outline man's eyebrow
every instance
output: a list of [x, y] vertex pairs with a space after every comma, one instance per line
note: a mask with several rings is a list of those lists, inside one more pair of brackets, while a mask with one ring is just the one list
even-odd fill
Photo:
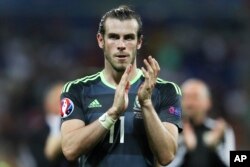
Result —
[[[124, 36], [135, 36], [135, 34], [133, 33], [127, 33], [129, 34], [124, 34]], [[108, 33], [108, 35], [118, 35], [120, 34], [114, 33]]]
[[128, 37], [133, 37], [137, 36], [133, 33], [128, 33], [130, 34], [126, 34], [123, 36]]
[[108, 33], [108, 36], [119, 36], [119, 34], [113, 33]]
[[128, 33], [130, 34], [126, 34], [123, 36], [135, 36], [135, 34], [133, 33]]
[[[125, 34], [122, 36], [126, 39], [135, 39], [136, 35], [137, 34], [131, 33], [127, 33], [129, 34]], [[108, 38], [120, 38], [120, 34], [114, 33], [109, 33], [107, 34]]]

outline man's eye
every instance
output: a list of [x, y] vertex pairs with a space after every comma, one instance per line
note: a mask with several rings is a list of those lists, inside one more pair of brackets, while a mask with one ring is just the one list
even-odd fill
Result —
[[119, 36], [114, 35], [110, 35], [109, 38], [112, 39], [116, 40], [119, 39]]
[[124, 39], [127, 40], [134, 40], [136, 38], [133, 36], [125, 36]]

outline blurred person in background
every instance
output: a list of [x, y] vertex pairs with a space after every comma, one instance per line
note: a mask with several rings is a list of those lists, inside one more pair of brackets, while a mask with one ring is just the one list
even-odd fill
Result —
[[0, 139], [0, 167], [19, 167], [17, 162], [18, 161], [17, 159], [17, 155], [16, 157], [14, 151], [9, 145], [9, 143], [5, 142]]
[[48, 160], [51, 167], [75, 167], [77, 166], [77, 162], [69, 162], [64, 158], [61, 147], [61, 138], [60, 127], [61, 123], [60, 108], [60, 96], [63, 85], [63, 83], [55, 83], [57, 84], [53, 84], [47, 93], [45, 97], [44, 103], [46, 112], [46, 122], [49, 127], [49, 133], [47, 137], [45, 146], [44, 151], [45, 155]]
[[53, 85], [48, 92], [45, 98], [45, 102], [46, 118], [46, 122], [49, 127], [50, 131], [46, 141], [45, 149], [44, 153], [45, 152], [46, 157], [50, 160], [55, 160], [61, 153], [61, 144], [60, 125], [60, 121], [61, 123], [60, 116], [60, 109], [59, 111], [60, 101], [59, 101], [61, 90], [63, 85], [62, 83], [58, 83], [58, 84]]
[[235, 150], [235, 140], [234, 133], [232, 129], [221, 117], [215, 120], [208, 117], [208, 111], [212, 108], [211, 99], [211, 95], [209, 91], [208, 87], [203, 81], [196, 79], [189, 79], [183, 83], [182, 87], [183, 97], [182, 101], [183, 113], [184, 116], [183, 121], [183, 134], [180, 138], [179, 143], [179, 149], [176, 156], [175, 160], [168, 166], [173, 167], [181, 167], [179, 166], [188, 167], [210, 167], [214, 166], [219, 167], [229, 166], [229, 156], [230, 150]]

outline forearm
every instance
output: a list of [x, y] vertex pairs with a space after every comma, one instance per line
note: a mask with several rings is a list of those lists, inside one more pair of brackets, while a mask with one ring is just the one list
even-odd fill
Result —
[[79, 120], [70, 120], [63, 123], [61, 128], [62, 134], [62, 148], [63, 152], [67, 159], [72, 160], [76, 159], [79, 156], [87, 153], [95, 147], [105, 136], [111, 127], [115, 124], [115, 120], [119, 119], [119, 115], [125, 111], [128, 105], [128, 94], [130, 85], [129, 80], [129, 76], [132, 66], [131, 64], [127, 66], [125, 71], [116, 89], [114, 100], [112, 107], [103, 115], [97, 120], [90, 124], [86, 126], [83, 121]]
[[159, 118], [152, 104], [151, 100], [147, 102], [143, 105], [142, 106], [142, 110], [144, 121], [146, 131], [150, 147], [153, 153], [157, 159], [160, 164], [165, 165], [169, 163], [174, 157], [177, 148], [177, 144], [174, 137], [173, 136], [164, 125]]
[[55, 114], [50, 113], [46, 113], [46, 117], [45, 117], [47, 125], [49, 126], [50, 132], [47, 138], [44, 150], [45, 156], [46, 156], [48, 160], [53, 160], [57, 159], [60, 154], [62, 154], [61, 143], [61, 138], [60, 127], [61, 117]]
[[49, 135], [47, 139], [44, 152], [45, 152], [45, 156], [50, 160], [53, 160], [57, 158], [58, 156], [58, 155], [62, 153], [61, 144], [61, 136], [59, 135]]
[[184, 126], [183, 135], [184, 142], [188, 151], [190, 151], [194, 150], [197, 146], [197, 140], [192, 127], [191, 127], [190, 123], [186, 122], [182, 125]]
[[215, 148], [220, 142], [224, 135], [225, 128], [224, 130], [224, 128], [217, 127], [219, 128], [215, 127], [213, 130], [206, 132], [203, 136], [203, 140], [206, 145], [211, 148]]
[[[108, 129], [103, 126], [98, 119], [92, 123], [86, 126], [85, 127], [83, 123], [79, 128], [72, 130], [67, 130], [66, 127], [64, 131], [66, 131], [62, 137], [62, 148], [64, 153], [69, 160], [72, 160], [78, 157], [79, 155], [88, 153], [91, 150], [95, 147], [97, 143], [98, 143], [104, 138], [108, 131]], [[107, 111], [108, 116], [113, 119], [116, 119], [119, 115], [113, 114], [115, 109], [111, 108]], [[64, 124], [63, 123], [62, 128], [64, 128]]]
[[86, 126], [83, 126], [73, 131], [69, 132], [62, 136], [62, 149], [64, 154], [68, 160], [74, 160], [82, 154], [86, 154], [88, 152], [105, 136], [108, 131], [108, 130], [103, 127], [98, 120], [97, 120], [92, 123]]

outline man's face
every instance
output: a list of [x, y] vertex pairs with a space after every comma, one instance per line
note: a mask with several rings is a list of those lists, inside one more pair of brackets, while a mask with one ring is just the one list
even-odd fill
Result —
[[138, 50], [141, 46], [141, 39], [138, 39], [137, 34], [139, 25], [135, 19], [130, 19], [121, 21], [121, 20], [113, 18], [108, 18], [105, 22], [105, 33], [103, 37], [101, 34], [97, 34], [98, 43], [101, 48], [103, 48], [105, 59], [106, 62], [114, 69], [119, 72], [124, 71], [129, 64], [133, 64], [135, 61], [137, 53], [137, 48]]
[[182, 105], [184, 113], [190, 118], [193, 119], [197, 119], [204, 118], [206, 115], [210, 107], [210, 100], [205, 86], [199, 83], [188, 83], [182, 87], [183, 96], [182, 101]]

